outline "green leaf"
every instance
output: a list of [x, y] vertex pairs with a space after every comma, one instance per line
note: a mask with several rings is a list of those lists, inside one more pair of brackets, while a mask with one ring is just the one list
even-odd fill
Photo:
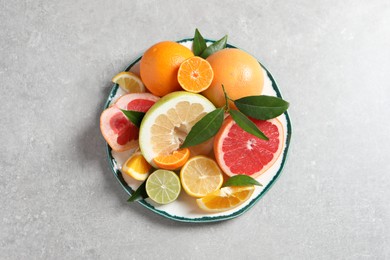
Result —
[[144, 112], [135, 111], [131, 110], [122, 110], [121, 108], [121, 110], [125, 115], [132, 123], [138, 127], [140, 127], [141, 122], [145, 114]]
[[223, 187], [230, 186], [247, 186], [252, 185], [263, 186], [263, 185], [253, 178], [247, 175], [236, 175], [231, 177], [223, 184], [222, 188]]
[[224, 36], [224, 37], [219, 40], [215, 42], [209, 46], [202, 52], [200, 56], [205, 59], [212, 54], [216, 52], [225, 48], [226, 48], [227, 39], [227, 35]]
[[229, 109], [229, 113], [235, 122], [245, 131], [261, 139], [269, 141], [267, 140], [269, 140], [258, 128], [253, 122], [242, 113], [239, 111], [231, 109], [230, 111]]
[[144, 181], [133, 194], [132, 193], [130, 197], [127, 201], [129, 202], [133, 202], [138, 200], [147, 198], [148, 196], [146, 192], [146, 181]]
[[214, 136], [218, 131], [221, 127], [224, 119], [224, 112], [223, 108], [218, 108], [211, 112], [206, 115], [194, 125], [181, 146], [183, 148], [193, 146], [204, 142]]
[[269, 119], [274, 118], [284, 113], [289, 107], [289, 103], [282, 99], [277, 97], [262, 95], [258, 96], [252, 96], [244, 97], [234, 101], [234, 103], [239, 110], [244, 114], [253, 118], [258, 119], [265, 120]]
[[193, 51], [195, 56], [199, 56], [207, 47], [206, 43], [204, 39], [200, 33], [198, 29], [196, 29], [195, 32], [193, 43], [193, 47], [192, 45]]

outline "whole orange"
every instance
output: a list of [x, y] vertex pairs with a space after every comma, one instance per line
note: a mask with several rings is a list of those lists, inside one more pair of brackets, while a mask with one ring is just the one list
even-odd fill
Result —
[[181, 63], [188, 58], [194, 56], [191, 50], [184, 46], [178, 43], [169, 41], [164, 41], [156, 44], [149, 48], [144, 54], [140, 62], [140, 76], [147, 89], [153, 94], [157, 96], [163, 96], [171, 92], [176, 91], [181, 89], [177, 79], [177, 73]]
[[[221, 107], [225, 105], [225, 100], [222, 85], [223, 84], [226, 92], [231, 99], [235, 100], [245, 96], [258, 95], [262, 93], [264, 82], [264, 77], [262, 69], [258, 61], [251, 55], [239, 49], [230, 48], [226, 48], [215, 53], [209, 56], [207, 60], [210, 64], [214, 72], [214, 78], [209, 88], [201, 93], [207, 98], [217, 107]], [[234, 109], [235, 107], [231, 101], [230, 104]]]

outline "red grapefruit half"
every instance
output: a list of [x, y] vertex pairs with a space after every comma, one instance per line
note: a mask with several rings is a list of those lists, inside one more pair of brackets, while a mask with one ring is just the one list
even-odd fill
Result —
[[124, 115], [120, 109], [137, 111], [141, 112], [145, 112], [160, 98], [148, 93], [130, 93], [132, 94], [127, 94], [119, 98], [113, 105], [102, 112], [100, 119], [100, 128], [104, 138], [113, 151], [122, 152], [134, 148], [138, 145], [138, 137], [139, 129]]
[[214, 145], [214, 151], [216, 159], [220, 167], [228, 176], [241, 175], [248, 175], [254, 178], [258, 177], [272, 166], [280, 155], [283, 147], [284, 140], [283, 127], [280, 121], [276, 118], [269, 120], [261, 120], [251, 119], [257, 126], [269, 139], [267, 142], [248, 133], [238, 126], [230, 116], [225, 121], [215, 138]]

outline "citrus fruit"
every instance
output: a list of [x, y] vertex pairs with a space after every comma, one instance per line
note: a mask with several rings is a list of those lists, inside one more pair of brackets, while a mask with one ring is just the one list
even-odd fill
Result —
[[190, 155], [190, 150], [187, 148], [183, 148], [185, 149], [180, 149], [176, 151], [174, 151], [170, 154], [166, 155], [160, 155], [154, 158], [153, 161], [157, 166], [159, 168], [170, 170], [174, 170], [179, 168], [183, 166], [187, 161]]
[[178, 70], [182, 62], [194, 55], [190, 49], [178, 43], [169, 41], [165, 41], [156, 44], [149, 48], [144, 54], [140, 62], [140, 72], [141, 78], [147, 89], [154, 94], [161, 97], [171, 92], [181, 90], [177, 77]]
[[122, 172], [123, 172], [137, 180], [142, 181], [146, 180], [149, 175], [149, 173], [151, 169], [151, 167], [144, 158], [140, 152], [135, 152], [124, 164], [122, 168]]
[[243, 174], [256, 178], [272, 166], [281, 153], [284, 140], [283, 135], [283, 128], [279, 120], [275, 118], [267, 121], [261, 120], [251, 119], [257, 126], [269, 139], [268, 141], [259, 138], [245, 131], [234, 122], [230, 116], [225, 121], [215, 137], [214, 144], [214, 153], [217, 161], [222, 170], [229, 176]]
[[209, 194], [202, 198], [195, 200], [200, 208], [206, 211], [213, 212], [217, 212], [226, 211], [234, 208], [242, 204], [250, 198], [256, 188], [252, 185], [247, 186], [232, 186], [224, 187]]
[[[153, 167], [158, 168], [153, 159], [159, 156], [170, 155], [173, 151], [177, 151], [194, 124], [200, 120], [203, 116], [215, 109], [215, 107], [211, 102], [201, 95], [183, 91], [178, 91], [168, 94], [155, 103], [145, 115], [141, 123], [139, 137], [140, 147], [141, 151], [145, 158]], [[208, 146], [203, 149], [205, 154], [211, 151], [212, 146]]]
[[191, 196], [196, 197], [202, 197], [220, 188], [223, 182], [223, 176], [222, 172], [219, 167], [215, 161], [207, 157], [203, 156], [196, 156], [187, 161], [187, 163], [183, 167], [180, 172], [180, 177], [182, 186], [186, 193]]
[[[249, 54], [239, 49], [228, 48], [218, 51], [211, 55], [206, 59], [210, 64], [214, 72], [214, 77], [210, 86], [202, 94], [215, 104], [216, 107], [221, 107], [225, 105], [225, 100], [222, 88], [223, 83], [225, 90], [230, 98], [234, 100], [247, 96], [260, 95], [262, 92], [264, 81], [264, 75], [261, 66], [255, 58]], [[230, 100], [230, 104], [233, 108], [234, 106]]]
[[150, 199], [160, 204], [167, 204], [177, 199], [180, 193], [181, 189], [180, 181], [178, 176], [173, 171], [158, 169], [152, 173], [149, 177], [146, 182], [146, 191]]
[[122, 89], [126, 92], [131, 93], [138, 93], [145, 92], [145, 88], [144, 85], [139, 77], [135, 74], [131, 72], [126, 71], [118, 73], [116, 76], [113, 77], [112, 82], [113, 82], [119, 85], [121, 89]]
[[209, 62], [198, 56], [194, 56], [186, 60], [180, 65], [177, 76], [180, 86], [185, 90], [194, 93], [198, 93], [203, 91], [207, 89], [210, 85], [213, 79], [214, 75], [213, 71]]
[[119, 98], [113, 105], [102, 112], [100, 119], [100, 127], [102, 135], [112, 150], [120, 152], [134, 148], [138, 146], [138, 134], [139, 130], [123, 113], [120, 109], [129, 110], [133, 110], [142, 112], [146, 112], [159, 98], [149, 93], [133, 93], [131, 94], [127, 94]]

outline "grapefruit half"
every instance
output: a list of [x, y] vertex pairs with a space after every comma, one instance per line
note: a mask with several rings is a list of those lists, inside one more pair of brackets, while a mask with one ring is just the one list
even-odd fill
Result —
[[251, 119], [257, 126], [269, 139], [267, 142], [248, 133], [238, 126], [230, 116], [225, 121], [215, 138], [214, 145], [214, 151], [216, 159], [220, 167], [228, 176], [241, 175], [247, 175], [255, 178], [259, 176], [267, 170], [273, 165], [280, 155], [282, 150], [284, 141], [283, 128], [281, 123], [278, 119], [264, 120]]
[[100, 126], [101, 132], [104, 138], [113, 151], [122, 152], [134, 148], [138, 146], [138, 136], [139, 130], [123, 113], [120, 109], [137, 111], [142, 112], [146, 112], [159, 98], [149, 93], [134, 93], [130, 94], [127, 94], [119, 98], [113, 105], [102, 112], [100, 119]]

